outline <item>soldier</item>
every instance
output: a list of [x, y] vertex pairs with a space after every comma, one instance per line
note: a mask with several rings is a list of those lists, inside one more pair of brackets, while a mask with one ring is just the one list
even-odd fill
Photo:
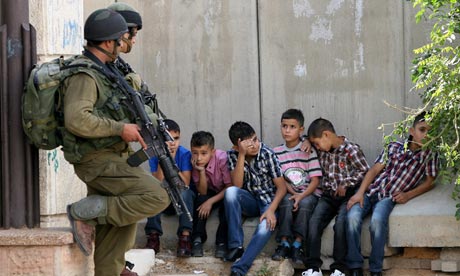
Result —
[[[139, 128], [131, 114], [121, 101], [125, 96], [118, 86], [114, 86], [109, 77], [111, 68], [107, 65], [115, 60], [123, 44], [122, 38], [128, 31], [127, 24], [120, 14], [108, 9], [95, 10], [87, 19], [84, 28], [84, 36], [87, 42], [83, 53], [74, 62], [89, 64], [87, 69], [68, 78], [64, 83], [64, 115], [65, 125], [63, 149], [66, 160], [73, 164], [75, 172], [80, 179], [87, 184], [88, 197], [67, 206], [67, 214], [72, 226], [73, 237], [84, 254], [88, 256], [92, 254], [92, 239], [95, 229], [95, 246], [94, 259], [96, 276], [126, 274], [124, 254], [133, 246], [135, 240], [137, 221], [159, 213], [169, 205], [168, 195], [158, 180], [141, 168], [128, 166], [127, 160], [130, 142], [139, 142], [144, 149], [146, 145], [139, 132]], [[99, 70], [93, 69], [89, 66], [98, 67]]]

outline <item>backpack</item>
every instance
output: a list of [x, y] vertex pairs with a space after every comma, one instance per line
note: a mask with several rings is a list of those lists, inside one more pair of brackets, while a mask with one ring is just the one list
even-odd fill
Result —
[[62, 57], [41, 64], [33, 67], [26, 83], [22, 100], [22, 123], [24, 131], [30, 143], [40, 149], [49, 150], [56, 148], [63, 144], [62, 131], [64, 127], [64, 119], [62, 107], [62, 83], [68, 77], [76, 73], [81, 71], [82, 67], [88, 68], [88, 64], [71, 64], [78, 56], [74, 56], [66, 59]]

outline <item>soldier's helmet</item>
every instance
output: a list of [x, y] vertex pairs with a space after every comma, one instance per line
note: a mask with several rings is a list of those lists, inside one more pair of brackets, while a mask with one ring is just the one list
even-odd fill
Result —
[[89, 41], [99, 41], [116, 40], [120, 38], [123, 34], [128, 32], [128, 27], [124, 18], [118, 13], [110, 9], [98, 9], [89, 15], [85, 23], [84, 28], [84, 38]]
[[133, 8], [129, 5], [125, 3], [121, 2], [117, 2], [112, 4], [107, 8], [113, 10], [121, 14], [127, 23], [127, 24], [129, 28], [133, 27], [137, 27], [137, 31], [142, 29], [142, 19], [139, 13]]

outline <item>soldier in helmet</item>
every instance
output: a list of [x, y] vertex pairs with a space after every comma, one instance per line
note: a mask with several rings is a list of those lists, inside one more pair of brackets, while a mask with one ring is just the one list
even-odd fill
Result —
[[128, 31], [128, 26], [120, 14], [109, 9], [100, 9], [95, 11], [87, 18], [84, 28], [84, 36], [87, 42], [83, 53], [73, 63], [89, 65], [64, 81], [63, 91], [64, 97], [64, 123], [65, 127], [63, 149], [66, 160], [73, 164], [75, 173], [87, 185], [88, 197], [67, 206], [67, 214], [72, 226], [73, 237], [84, 254], [88, 256], [92, 254], [92, 239], [95, 233], [95, 242], [94, 259], [96, 276], [117, 275], [125, 271], [124, 253], [133, 246], [135, 240], [137, 221], [159, 213], [169, 205], [169, 198], [159, 181], [141, 168], [128, 166], [127, 160], [130, 142], [139, 142], [142, 147], [147, 147], [139, 132], [139, 128], [130, 112], [122, 103], [125, 94], [116, 85], [112, 85], [111, 68], [107, 65], [116, 59], [123, 43], [122, 38]]
[[[122, 41], [124, 42], [120, 50], [121, 52], [126, 54], [130, 53], [136, 41], [137, 32], [142, 29], [142, 18], [138, 11], [137, 11], [129, 5], [123, 2], [117, 2], [108, 6], [108, 8], [117, 12], [122, 15], [126, 22], [128, 27], [128, 32], [122, 36]], [[116, 68], [125, 78], [135, 90], [140, 92], [144, 99], [145, 104], [151, 107], [152, 111], [161, 117], [166, 118], [165, 114], [160, 111], [156, 97], [156, 95], [151, 93], [146, 83], [142, 79], [124, 59], [119, 57], [113, 62]]]

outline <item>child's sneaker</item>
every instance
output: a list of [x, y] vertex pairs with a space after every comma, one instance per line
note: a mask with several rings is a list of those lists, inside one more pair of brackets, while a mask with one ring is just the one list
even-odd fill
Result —
[[281, 245], [279, 245], [276, 249], [274, 254], [273, 254], [271, 258], [276, 261], [280, 261], [286, 258], [289, 258], [290, 256], [290, 247], [285, 246]]
[[331, 274], [329, 275], [332, 276], [345, 276], [345, 274], [339, 270], [337, 269]]
[[302, 276], [323, 276], [323, 275], [320, 269], [309, 269], [306, 271], [302, 272]]
[[303, 262], [304, 256], [303, 251], [301, 247], [298, 248], [294, 247], [293, 246], [291, 254], [292, 262], [296, 264], [303, 264]]
[[222, 243], [220, 243], [216, 245], [215, 252], [215, 257], [218, 258], [223, 259], [225, 255], [227, 247], [226, 244]]
[[192, 252], [191, 253], [192, 257], [203, 257], [203, 247], [201, 242], [199, 241], [195, 241], [193, 244], [192, 248]]

